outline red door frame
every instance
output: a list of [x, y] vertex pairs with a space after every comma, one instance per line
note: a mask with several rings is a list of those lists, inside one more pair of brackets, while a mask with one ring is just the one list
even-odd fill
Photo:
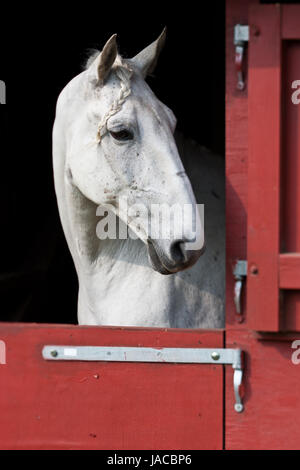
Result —
[[[300, 211], [300, 198], [297, 187], [300, 183], [300, 175], [297, 181], [293, 181], [293, 175], [298, 173], [300, 149], [299, 141], [300, 131], [300, 112], [298, 107], [291, 102], [292, 88], [286, 80], [286, 75], [290, 75], [290, 67], [283, 67], [284, 59], [290, 48], [290, 41], [297, 41], [298, 50], [293, 54], [295, 63], [299, 61], [300, 19], [300, 5], [252, 5], [250, 11], [251, 34], [249, 52], [249, 95], [248, 99], [249, 139], [248, 184], [248, 210], [247, 252], [248, 266], [247, 297], [247, 313], [249, 317], [249, 327], [254, 330], [278, 332], [286, 326], [279, 316], [284, 314], [284, 307], [280, 305], [281, 290], [300, 290], [300, 233], [298, 216]], [[292, 174], [289, 175], [288, 188], [281, 187], [281, 174], [286, 172], [291, 166], [292, 159]], [[291, 117], [290, 126], [286, 127], [286, 119]], [[292, 239], [296, 239], [294, 243], [288, 243]], [[282, 218], [285, 222], [281, 225]]]
[[[245, 412], [238, 414], [233, 412], [229, 378], [226, 377], [225, 432], [225, 449], [300, 449], [300, 408], [298, 389], [300, 366], [293, 363], [293, 342], [300, 339], [299, 292], [299, 270], [298, 255], [286, 253], [281, 239], [288, 239], [300, 252], [300, 230], [296, 222], [295, 211], [299, 204], [299, 196], [296, 192], [300, 155], [299, 146], [295, 147], [294, 142], [299, 142], [299, 128], [291, 125], [296, 122], [300, 126], [295, 116], [300, 110], [291, 107], [285, 86], [290, 75], [282, 76], [281, 69], [299, 71], [295, 66], [295, 55], [300, 52], [294, 48], [289, 53], [289, 46], [299, 37], [300, 5], [262, 5], [256, 0], [228, 0], [226, 16], [226, 226], [227, 231], [226, 306], [226, 347], [239, 347], [245, 351], [244, 396]], [[250, 25], [250, 39], [245, 56], [244, 69], [246, 88], [242, 91], [236, 89], [237, 78], [234, 59], [233, 32], [234, 24]], [[238, 259], [248, 260], [248, 274], [243, 293], [241, 315], [236, 313], [233, 298], [234, 287], [233, 266]], [[288, 223], [282, 224], [284, 217], [290, 219]]]

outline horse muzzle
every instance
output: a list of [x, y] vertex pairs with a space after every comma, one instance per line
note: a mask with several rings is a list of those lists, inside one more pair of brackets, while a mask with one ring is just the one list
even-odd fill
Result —
[[161, 243], [157, 240], [148, 239], [147, 244], [149, 261], [153, 269], [161, 274], [167, 275], [168, 274], [172, 274], [192, 267], [198, 260], [205, 250], [205, 244], [200, 250], [190, 250], [186, 249], [185, 244], [190, 240], [179, 240], [177, 239], [172, 241], [168, 240], [168, 243]]

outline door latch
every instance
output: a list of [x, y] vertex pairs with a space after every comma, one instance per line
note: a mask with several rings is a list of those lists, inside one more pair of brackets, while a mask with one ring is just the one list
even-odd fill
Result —
[[209, 364], [231, 365], [234, 371], [233, 378], [233, 386], [235, 399], [234, 410], [239, 413], [244, 410], [240, 389], [242, 384], [243, 372], [243, 353], [241, 349], [182, 348], [163, 348], [159, 349], [147, 347], [129, 347], [95, 346], [74, 346], [52, 345], [45, 345], [42, 351], [42, 355], [45, 360], [58, 361], [89, 361], [122, 362], [131, 362], [174, 363]]
[[233, 272], [235, 281], [234, 290], [234, 300], [236, 311], [237, 314], [241, 314], [241, 298], [243, 281], [247, 275], [247, 261], [245, 260], [238, 260], [235, 265], [234, 268]]
[[249, 25], [244, 25], [236, 24], [234, 28], [234, 34], [235, 56], [235, 66], [237, 74], [237, 88], [240, 92], [245, 88], [245, 84], [243, 74], [243, 62], [245, 46], [249, 39]]

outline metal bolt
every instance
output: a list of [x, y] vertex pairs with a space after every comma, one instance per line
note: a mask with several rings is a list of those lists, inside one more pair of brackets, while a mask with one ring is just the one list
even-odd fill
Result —
[[214, 351], [215, 352], [212, 352], [211, 356], [214, 361], [215, 359], [215, 361], [220, 359], [220, 354], [218, 352]]
[[253, 265], [252, 267], [251, 265], [250, 272], [252, 275], [257, 275], [259, 271], [258, 272], [258, 267], [256, 265]]
[[253, 32], [254, 36], [259, 36], [260, 34], [260, 30], [257, 26], [253, 26]]
[[242, 404], [240, 404], [236, 403], [234, 406], [235, 411], [239, 413], [243, 411], [244, 408]]
[[57, 357], [58, 355], [58, 351], [54, 350], [53, 349], [50, 353], [52, 357]]

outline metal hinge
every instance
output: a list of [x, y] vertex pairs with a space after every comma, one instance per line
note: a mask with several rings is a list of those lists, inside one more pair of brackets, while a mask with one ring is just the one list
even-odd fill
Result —
[[235, 403], [234, 408], [236, 412], [242, 412], [244, 408], [242, 403], [242, 399], [240, 393], [240, 387], [242, 383], [243, 372], [242, 359], [242, 351], [239, 349], [185, 348], [164, 348], [158, 349], [147, 347], [114, 347], [92, 346], [69, 346], [47, 345], [43, 347], [42, 354], [44, 359], [58, 361], [101, 361], [124, 362], [141, 362], [164, 363], [186, 363], [209, 364], [218, 364], [222, 365], [231, 364], [234, 370], [233, 384], [235, 397]]
[[233, 272], [235, 281], [234, 290], [234, 300], [236, 311], [237, 314], [241, 314], [241, 298], [243, 281], [247, 275], [247, 264], [248, 264], [246, 260], [238, 260], [235, 265], [234, 268]]
[[249, 41], [249, 25], [244, 25], [236, 24], [234, 28], [234, 34], [235, 56], [235, 64], [238, 77], [237, 85], [237, 89], [241, 91], [245, 88], [245, 84], [243, 76], [243, 69], [242, 71], [243, 63], [244, 51], [246, 43]]

